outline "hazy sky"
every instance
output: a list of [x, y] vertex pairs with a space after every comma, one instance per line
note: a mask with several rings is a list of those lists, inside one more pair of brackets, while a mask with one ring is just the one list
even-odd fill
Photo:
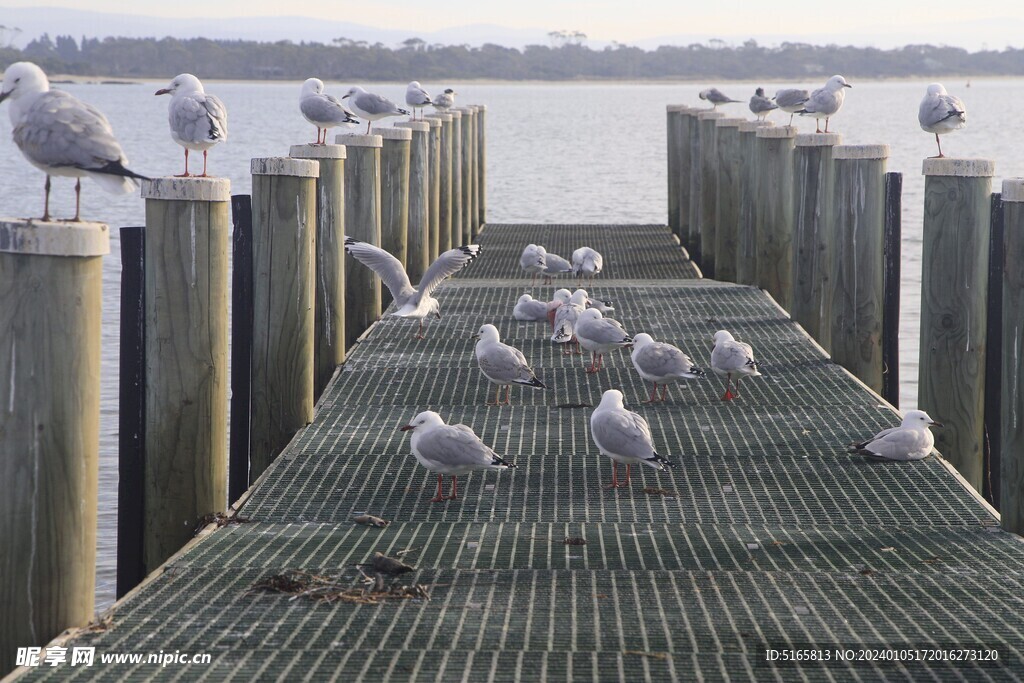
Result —
[[116, 0], [0, 0], [0, 5], [21, 7], [47, 5], [108, 12], [185, 17], [273, 16], [298, 15], [398, 29], [430, 31], [459, 25], [484, 23], [509, 27], [582, 30], [595, 40], [635, 41], [659, 36], [685, 34], [729, 37], [746, 36], [829, 36], [876, 31], [891, 35], [905, 33], [909, 42], [927, 33], [929, 26], [944, 27], [941, 38], [947, 40], [957, 24], [993, 20], [1024, 20], [1024, 4], [1019, 0], [987, 0], [977, 4], [951, 0], [862, 0], [839, 3], [828, 0], [721, 0], [717, 2], [592, 0], [515, 0], [509, 3], [492, 0], [390, 0], [386, 1], [314, 0], [286, 3], [276, 0], [135, 0], [131, 2]]

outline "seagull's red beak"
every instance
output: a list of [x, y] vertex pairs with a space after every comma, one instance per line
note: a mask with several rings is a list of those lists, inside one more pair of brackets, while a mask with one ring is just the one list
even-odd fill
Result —
[[172, 91], [168, 90], [170, 89], [164, 88], [155, 92], [156, 97], [157, 96], [161, 95], [168, 94]]
[[941, 423], [936, 421], [933, 421], [929, 423], [929, 425], [935, 427], [943, 427], [945, 426]]
[[401, 426], [400, 431], [410, 431], [415, 429], [416, 428], [412, 425], [406, 425], [402, 427]]

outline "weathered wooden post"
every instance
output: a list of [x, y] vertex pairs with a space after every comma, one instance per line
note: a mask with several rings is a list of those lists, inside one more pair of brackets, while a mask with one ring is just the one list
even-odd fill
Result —
[[[345, 216], [346, 236], [380, 247], [382, 238], [381, 200], [381, 151], [384, 143], [379, 135], [343, 134], [336, 137], [336, 142], [347, 147], [347, 158], [345, 168]], [[381, 286], [380, 280], [373, 271], [347, 255], [345, 261], [346, 333], [346, 348], [350, 348], [357, 338], [381, 316], [382, 309]]]
[[145, 278], [145, 317], [144, 528], [143, 551], [146, 574], [156, 568], [191, 539], [197, 524], [205, 515], [225, 510], [227, 499], [228, 270], [230, 182], [221, 178], [167, 178], [143, 182], [142, 195], [146, 201]]
[[439, 145], [439, 235], [438, 252], [442, 253], [453, 247], [452, 240], [454, 189], [454, 176], [453, 159], [455, 131], [454, 124], [454, 117], [449, 113], [431, 115], [426, 118], [435, 118], [441, 122], [441, 131]]
[[429, 265], [430, 261], [430, 180], [429, 170], [430, 126], [426, 121], [397, 122], [396, 127], [409, 129], [412, 136], [410, 151], [408, 209], [408, 229], [406, 269], [411, 282], [417, 283]]
[[826, 350], [830, 349], [829, 299], [823, 294], [829, 286], [831, 274], [831, 229], [830, 214], [833, 204], [833, 174], [832, 149], [841, 143], [841, 135], [833, 133], [797, 134], [793, 153], [794, 167], [793, 190], [794, 221], [793, 236], [791, 316]]
[[253, 328], [259, 333], [253, 335], [251, 371], [250, 482], [254, 481], [271, 463], [297, 431], [312, 421], [314, 402], [314, 350], [316, 195], [317, 163], [309, 160], [278, 157], [252, 159], [253, 263]]
[[782, 307], [789, 311], [792, 286], [793, 187], [793, 153], [796, 128], [789, 126], [773, 128], [759, 128], [755, 133], [757, 140], [757, 162], [759, 175], [756, 204], [756, 284], [769, 292]]
[[[408, 239], [409, 173], [411, 154], [412, 131], [405, 128], [375, 128], [372, 133], [382, 138], [381, 159], [381, 247], [394, 256], [405, 266], [407, 261]], [[391, 303], [390, 291], [385, 287], [381, 287], [381, 301], [382, 309], [386, 309]]]
[[464, 224], [463, 164], [462, 159], [463, 136], [462, 132], [463, 124], [463, 113], [457, 109], [447, 111], [452, 118], [452, 143], [451, 166], [452, 172], [451, 189], [451, 247], [461, 246], [465, 244], [463, 228]]
[[667, 203], [667, 213], [668, 225], [671, 231], [682, 239], [681, 231], [680, 196], [679, 189], [681, 185], [681, 172], [682, 120], [681, 109], [683, 105], [671, 105], [666, 105], [666, 119]]
[[698, 137], [696, 117], [698, 110], [684, 105], [677, 105], [676, 122], [678, 129], [678, 184], [676, 189], [679, 205], [679, 227], [678, 236], [684, 248], [692, 255], [691, 232], [691, 206], [693, 202], [692, 188], [693, 182], [691, 176], [693, 170], [692, 156], [694, 144], [694, 138]]
[[487, 105], [477, 105], [476, 125], [477, 137], [475, 168], [477, 172], [477, 188], [476, 200], [478, 231], [486, 224], [486, 136], [485, 130]]
[[472, 183], [475, 172], [473, 166], [474, 129], [473, 130], [474, 115], [473, 108], [468, 106], [457, 109], [462, 113], [461, 126], [461, 167], [462, 189], [462, 244], [469, 244], [473, 242], [472, 217], [474, 212]]
[[1002, 528], [1024, 536], [1024, 361], [1021, 350], [1024, 345], [1024, 321], [1021, 316], [1024, 309], [1024, 178], [1003, 180], [1002, 189], [1004, 238], [1003, 243], [1004, 260], [1002, 298], [1002, 330], [1001, 439], [1000, 508]]
[[738, 177], [744, 164], [740, 147], [739, 126], [745, 120], [738, 118], [720, 118], [715, 121], [716, 130], [717, 168], [716, 198], [715, 263], [715, 279], [731, 282], [736, 282], [737, 239], [739, 214], [739, 184]]
[[700, 230], [702, 183], [700, 161], [701, 157], [700, 144], [700, 124], [699, 115], [706, 110], [696, 109], [691, 109], [688, 128], [689, 156], [689, 186], [687, 195], [689, 200], [689, 205], [687, 213], [688, 237], [686, 247], [692, 259], [700, 264], [701, 256]]
[[314, 398], [318, 399], [339, 365], [345, 362], [345, 256], [344, 247], [345, 225], [344, 176], [347, 151], [344, 145], [326, 144], [291, 146], [290, 157], [316, 161], [320, 167], [317, 182], [317, 217], [315, 277]]
[[430, 126], [428, 141], [428, 197], [429, 201], [428, 216], [428, 263], [432, 263], [437, 257], [440, 252], [440, 242], [439, 244], [441, 225], [440, 215], [441, 203], [441, 145], [442, 123], [440, 119], [432, 117], [425, 117], [424, 121]]
[[479, 202], [480, 182], [478, 165], [479, 161], [479, 134], [478, 130], [480, 105], [471, 105], [472, 113], [471, 158], [472, 177], [471, 198], [472, 210], [470, 214], [471, 233], [474, 242], [480, 230], [481, 224], [479, 217]]
[[700, 142], [700, 210], [699, 214], [700, 254], [699, 266], [706, 277], [716, 278], [716, 269], [715, 248], [717, 220], [716, 214], [717, 204], [718, 161], [717, 148], [717, 133], [716, 120], [725, 117], [724, 113], [716, 111], [702, 111], [698, 114]]
[[773, 127], [773, 123], [769, 121], [745, 121], [739, 125], [740, 149], [744, 162], [741, 166], [738, 185], [739, 207], [737, 219], [736, 256], [736, 283], [755, 286], [756, 282], [756, 202], [757, 184], [761, 175], [756, 156], [758, 149], [756, 142], [756, 130], [762, 127]]
[[831, 276], [826, 284], [823, 296], [831, 315], [824, 325], [830, 327], [831, 353], [834, 360], [854, 374], [878, 394], [882, 394], [884, 366], [882, 352], [884, 296], [885, 209], [885, 177], [889, 146], [884, 145], [838, 145], [832, 148], [834, 175], [830, 244]]
[[85, 625], [93, 616], [96, 550], [102, 290], [102, 256], [109, 253], [108, 226], [97, 223], [42, 222], [0, 218], [0, 376], [4, 396], [0, 419], [4, 450], [0, 463], [0, 574], [4, 607], [0, 608], [0, 673], [14, 668], [17, 647], [41, 646], [68, 627]]
[[994, 162], [987, 159], [925, 159], [923, 169], [926, 178], [922, 265], [920, 372], [918, 406], [946, 426], [936, 433], [936, 447], [977, 490], [981, 491], [983, 475], [983, 412], [987, 286], [991, 206], [990, 199]]

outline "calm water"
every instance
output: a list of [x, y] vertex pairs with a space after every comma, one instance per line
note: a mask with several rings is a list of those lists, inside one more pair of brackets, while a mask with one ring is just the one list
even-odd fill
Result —
[[[488, 219], [493, 222], [666, 222], [665, 104], [672, 103], [698, 104], [697, 91], [705, 85], [553, 84], [466, 84], [459, 85], [460, 101], [488, 104]], [[915, 112], [927, 82], [856, 82], [833, 126], [848, 144], [889, 143], [892, 151], [888, 169], [904, 172], [903, 303], [901, 333], [901, 406], [906, 409], [916, 406], [922, 203], [921, 158], [935, 153], [933, 139], [918, 128]], [[143, 224], [144, 206], [138, 196], [112, 197], [87, 180], [83, 190], [82, 216], [112, 225], [111, 255], [105, 260], [97, 607], [113, 601], [116, 533], [118, 328], [120, 255], [117, 227]], [[290, 144], [311, 141], [315, 131], [297, 113], [298, 84], [223, 83], [208, 88], [224, 100], [229, 111], [229, 141], [211, 153], [211, 173], [230, 178], [234, 193], [250, 192], [249, 157], [286, 155]], [[154, 176], [181, 172], [181, 153], [166, 131], [166, 99], [151, 95], [163, 82], [134, 85], [60, 85], [105, 112], [136, 171]], [[1011, 116], [1024, 96], [1024, 80], [976, 80], [968, 90], [959, 82], [946, 82], [948, 90], [962, 96], [969, 110], [969, 128], [944, 139], [947, 154], [996, 159], [998, 179], [1024, 175], [1024, 143]], [[11, 139], [8, 116], [0, 112], [0, 215], [13, 216], [41, 215], [43, 176], [24, 161]], [[59, 216], [73, 215], [72, 181], [56, 178], [52, 205]], [[722, 88], [735, 98], [746, 98], [758, 84], [774, 93], [777, 83], [736, 83]], [[400, 102], [405, 85], [379, 85], [373, 89]], [[813, 131], [813, 121], [797, 121], [802, 130]], [[747, 114], [744, 105], [733, 105], [733, 115]], [[343, 85], [328, 85], [329, 92], [344, 91]], [[436, 91], [447, 84], [427, 84], [428, 90]]]

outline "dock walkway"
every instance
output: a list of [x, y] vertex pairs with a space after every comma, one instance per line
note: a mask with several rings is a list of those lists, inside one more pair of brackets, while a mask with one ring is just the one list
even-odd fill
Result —
[[[914, 463], [880, 463], [845, 454], [846, 444], [899, 422], [892, 410], [831, 359], [759, 289], [703, 280], [664, 226], [488, 225], [481, 235], [482, 257], [439, 291], [442, 319], [430, 320], [426, 342], [412, 339], [415, 323], [387, 317], [365, 335], [325, 393], [313, 424], [301, 432], [249, 493], [240, 514], [251, 521], [206, 532], [117, 607], [107, 630], [77, 635], [71, 644], [95, 646], [98, 652], [210, 652], [213, 664], [160, 667], [152, 664], [37, 668], [21, 679], [73, 678], [207, 680], [469, 681], [598, 680], [870, 680], [883, 679], [1013, 680], [1024, 676], [1024, 541], [1000, 530], [992, 513], [938, 457]], [[623, 352], [606, 355], [606, 370], [585, 375], [581, 356], [562, 357], [543, 324], [515, 322], [511, 309], [522, 292], [548, 298], [554, 287], [530, 285], [517, 266], [519, 253], [529, 241], [567, 257], [574, 247], [589, 245], [605, 254], [605, 269], [590, 291], [612, 301], [626, 330], [673, 342], [706, 366], [714, 331], [725, 328], [754, 345], [764, 377], [743, 382], [741, 400], [723, 404], [721, 381], [710, 378], [670, 388], [667, 404], [640, 405], [648, 391]], [[418, 466], [399, 427], [426, 408], [468, 425], [519, 469], [464, 477], [457, 502], [429, 504], [436, 479]], [[358, 579], [356, 566], [378, 550], [390, 555], [409, 549], [402, 557], [418, 570], [401, 582], [427, 585], [431, 600], [395, 600], [383, 604], [319, 603], [249, 590], [262, 578], [291, 568]], [[621, 388], [628, 406], [648, 418], [657, 450], [680, 465], [669, 473], [638, 467], [631, 490], [602, 491], [612, 468], [588, 437], [591, 408], [607, 388]], [[488, 321], [527, 356], [549, 391], [512, 390], [512, 407], [485, 407], [493, 390], [476, 368], [471, 335]], [[1000, 662], [768, 664], [764, 651], [809, 648], [995, 648]], [[384, 530], [354, 524], [350, 519], [363, 511], [392, 521]]]

